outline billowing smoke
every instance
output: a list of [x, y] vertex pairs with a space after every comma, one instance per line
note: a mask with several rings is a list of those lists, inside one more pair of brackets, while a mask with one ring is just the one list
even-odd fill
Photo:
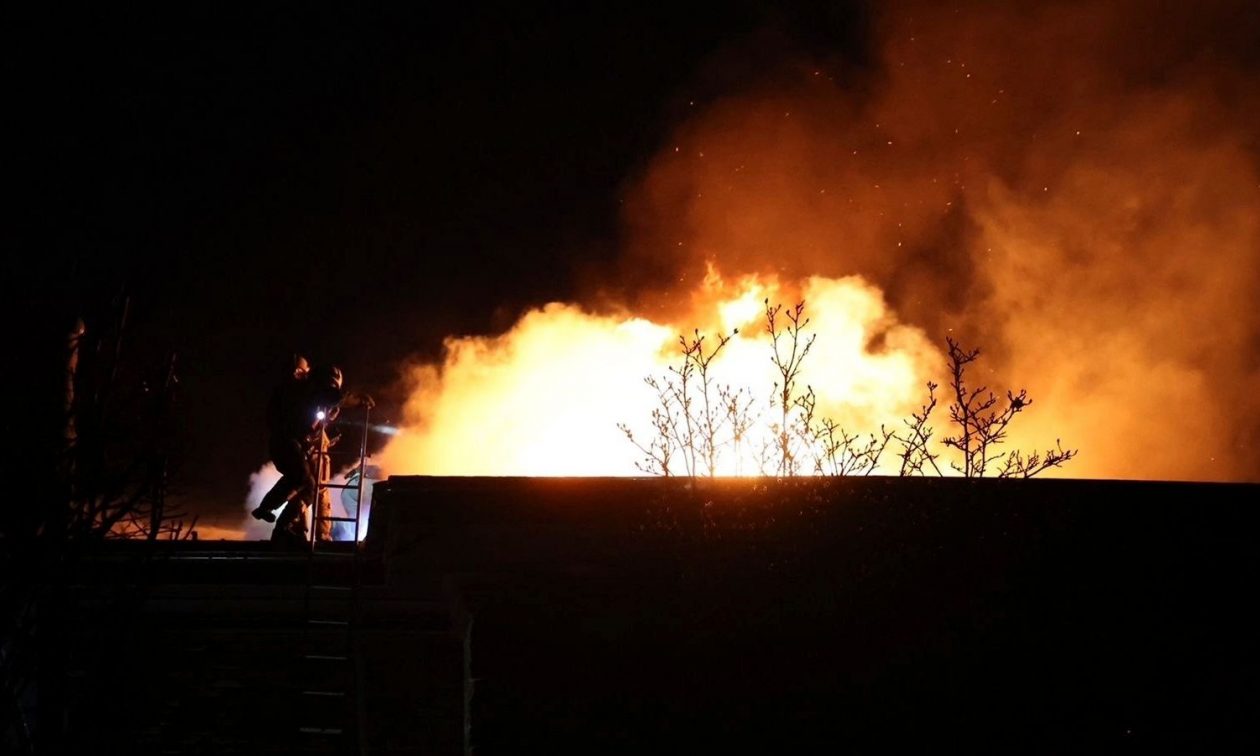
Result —
[[[946, 333], [987, 351], [977, 376], [998, 389], [1027, 387], [1036, 403], [1016, 424], [1015, 445], [1044, 448], [1058, 438], [1083, 451], [1066, 472], [1080, 476], [1232, 480], [1260, 478], [1260, 310], [1251, 302], [1260, 291], [1260, 175], [1256, 162], [1260, 117], [1260, 47], [1242, 31], [1258, 28], [1260, 9], [1249, 3], [1037, 3], [901, 4], [875, 21], [877, 65], [854, 73], [824, 60], [792, 59], [684, 121], [636, 183], [625, 204], [626, 250], [619, 292], [630, 314], [651, 315], [657, 326], [627, 317], [586, 316], [577, 306], [555, 305], [530, 314], [501, 339], [452, 339], [445, 367], [423, 368], [412, 404], [414, 436], [390, 457], [393, 472], [495, 472], [500, 451], [486, 444], [515, 412], [535, 414], [505, 437], [513, 448], [533, 447], [539, 466], [506, 465], [501, 472], [582, 472], [553, 463], [577, 425], [546, 424], [561, 409], [590, 424], [583, 441], [606, 434], [599, 404], [630, 407], [662, 334], [712, 324], [695, 294], [711, 265], [724, 275], [773, 277], [804, 290], [806, 280], [860, 276], [887, 297], [887, 317], [940, 344]], [[551, 320], [574, 330], [539, 371], [519, 369], [521, 349]], [[939, 375], [939, 355], [916, 343], [912, 385]], [[582, 371], [594, 362], [616, 365], [617, 381]], [[602, 459], [633, 456], [627, 448], [590, 446]], [[913, 404], [892, 386], [882, 411]], [[463, 466], [433, 461], [453, 456], [471, 460]], [[886, 341], [870, 328], [863, 338]], [[831, 337], [819, 322], [820, 344]]]
[[245, 540], [265, 540], [270, 538], [273, 526], [269, 523], [253, 518], [250, 514], [261, 502], [266, 493], [279, 481], [281, 475], [272, 462], [268, 462], [255, 472], [250, 474], [249, 481], [249, 489], [244, 506], [245, 510], [241, 526], [243, 532], [240, 537]]
[[[259, 505], [266, 494], [280, 479], [281, 475], [273, 463], [269, 462], [249, 475], [249, 489], [244, 502], [244, 510], [239, 526], [224, 528], [220, 527], [206, 528], [209, 537], [224, 537], [247, 540], [266, 540], [271, 537], [274, 524], [253, 518], [251, 513]], [[340, 517], [353, 516], [357, 508], [357, 490], [337, 488], [332, 490], [332, 515]], [[360, 538], [365, 535], [370, 513], [370, 504], [373, 485], [379, 478], [379, 467], [368, 465], [368, 478], [364, 487]], [[353, 540], [354, 534], [353, 523], [335, 523], [332, 534], [334, 540]], [[341, 486], [357, 483], [357, 476], [351, 479], [344, 472], [332, 477], [331, 483]]]
[[282, 477], [272, 462], [267, 462], [249, 476], [248, 490], [243, 503], [243, 509], [236, 515], [226, 515], [221, 518], [211, 519], [199, 519], [196, 528], [199, 540], [267, 540], [271, 537], [272, 525], [253, 518], [250, 513], [257, 507], [266, 493]]
[[[880, 67], [874, 81], [851, 79], [811, 62], [718, 103], [683, 126], [645, 176], [629, 211], [632, 268], [659, 268], [661, 254], [692, 276], [711, 260], [727, 271], [773, 271], [781, 275], [862, 273], [883, 288], [902, 316], [940, 339], [951, 326], [958, 337], [989, 349], [994, 378], [1025, 384], [1040, 402], [1023, 427], [1040, 443], [1060, 435], [1086, 450], [1072, 472], [1097, 476], [1228, 479], [1256, 478], [1259, 407], [1255, 395], [1260, 310], [1251, 301], [1260, 291], [1260, 186], [1255, 157], [1260, 87], [1255, 43], [1234, 30], [1254, 27], [1256, 8], [1240, 4], [1092, 3], [927, 5], [896, 10], [879, 21]], [[646, 301], [663, 295], [648, 287]]]

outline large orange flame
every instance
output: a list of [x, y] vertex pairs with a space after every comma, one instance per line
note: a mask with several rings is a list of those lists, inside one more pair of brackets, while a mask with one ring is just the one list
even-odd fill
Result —
[[[635, 475], [635, 452], [617, 426], [622, 422], [647, 436], [646, 422], [657, 398], [642, 379], [667, 375], [669, 367], [679, 365], [678, 340], [683, 325], [653, 323], [638, 318], [593, 315], [575, 306], [555, 303], [528, 313], [506, 335], [449, 339], [444, 365], [419, 368], [408, 410], [408, 427], [388, 448], [383, 462], [389, 470], [448, 475]], [[800, 284], [812, 318], [811, 327], [823, 333], [803, 365], [800, 384], [813, 386], [820, 398], [820, 408], [856, 430], [900, 417], [922, 399], [922, 380], [942, 358], [919, 329], [899, 323], [877, 290], [858, 277], [835, 279], [813, 277]], [[713, 383], [743, 390], [753, 401], [752, 412], [769, 416], [773, 373], [763, 301], [780, 295], [782, 287], [773, 279], [748, 277], [730, 286], [715, 274], [708, 277], [693, 304], [711, 327], [710, 344], [721, 333], [733, 335], [713, 365]], [[724, 449], [719, 474], [753, 473], [759, 469], [753, 458], [754, 437], [740, 454]], [[757, 423], [757, 432], [768, 433], [768, 423]]]
[[[936, 348], [948, 333], [987, 350], [975, 377], [997, 389], [1027, 387], [1037, 404], [1016, 423], [1010, 446], [1045, 448], [1060, 437], [1083, 453], [1065, 472], [1081, 476], [1235, 480], [1260, 478], [1260, 307], [1260, 179], [1256, 167], [1260, 98], [1253, 41], [1237, 30], [1256, 27], [1254, 3], [1161, 4], [1113, 2], [903, 4], [876, 21], [879, 69], [854, 73], [818, 60], [792, 59], [702, 109], [678, 128], [626, 198], [624, 271], [592, 301], [622, 301], [625, 315], [563, 303], [531, 311], [501, 337], [451, 338], [444, 362], [414, 373], [407, 431], [386, 452], [393, 472], [480, 474], [632, 474], [634, 454], [614, 425], [643, 423], [654, 399], [640, 379], [665, 368], [678, 332], [743, 329], [723, 361], [723, 380], [766, 392], [766, 354], [754, 323], [762, 300], [807, 300], [820, 341], [806, 369], [826, 411], [858, 431], [898, 422], [944, 365]], [[734, 279], [727, 283], [705, 273], [710, 263]]]

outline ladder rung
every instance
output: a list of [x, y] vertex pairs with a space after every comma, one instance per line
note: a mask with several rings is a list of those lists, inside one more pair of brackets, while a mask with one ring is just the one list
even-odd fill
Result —
[[307, 727], [299, 727], [299, 732], [304, 734], [325, 735], [340, 735], [344, 732], [342, 728], [329, 728]]
[[349, 661], [349, 656], [316, 654], [308, 654], [303, 657], [308, 660], [319, 661]]
[[343, 626], [348, 626], [350, 621], [340, 620], [310, 619], [307, 623], [318, 625]]
[[344, 558], [353, 558], [357, 556], [356, 552], [347, 553], [336, 551], [321, 551], [317, 549], [309, 553], [313, 556]]
[[312, 589], [342, 591], [348, 591], [353, 590], [352, 586], [332, 585], [310, 585]]
[[358, 518], [350, 517], [326, 516], [316, 516], [317, 521], [346, 522], [356, 522]]
[[305, 690], [301, 692], [304, 695], [330, 697], [345, 697], [346, 693], [343, 691], [329, 691], [309, 690]]
[[357, 484], [341, 484], [328, 483], [324, 484], [320, 484], [319, 488], [353, 489], [358, 490], [361, 486]]

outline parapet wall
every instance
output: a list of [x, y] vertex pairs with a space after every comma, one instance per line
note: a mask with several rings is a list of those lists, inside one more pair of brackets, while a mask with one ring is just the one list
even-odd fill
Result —
[[806, 478], [789, 480], [622, 478], [474, 478], [394, 477], [376, 487], [367, 548], [382, 554], [393, 571], [460, 571], [575, 562], [633, 564], [639, 557], [669, 553], [698, 558], [738, 553], [743, 549], [803, 554], [850, 540], [858, 543], [889, 538], [913, 550], [916, 537], [960, 547], [988, 540], [991, 547], [1046, 542], [1060, 536], [1080, 542], [1110, 541], [1112, 548], [1159, 549], [1161, 542], [1185, 551], [1200, 541], [1253, 543], [1260, 486], [1246, 485], [1063, 480], [974, 480], [918, 478]]
[[1260, 664], [1253, 650], [1260, 628], [1248, 601], [1260, 576], [1260, 486], [1047, 480], [849, 479], [757, 480], [394, 478], [377, 486], [368, 546], [381, 554], [389, 583], [400, 588], [442, 580], [465, 600], [472, 611], [472, 744], [485, 752], [738, 752], [830, 751], [846, 745], [882, 752], [946, 744], [957, 750], [1060, 752], [1138, 747], [1229, 752], [1255, 739], [1250, 708]]

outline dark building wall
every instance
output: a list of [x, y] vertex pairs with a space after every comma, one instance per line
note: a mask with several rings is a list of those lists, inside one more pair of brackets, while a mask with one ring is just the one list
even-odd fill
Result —
[[773, 481], [697, 481], [653, 479], [466, 479], [395, 478], [377, 487], [370, 543], [383, 557], [389, 583], [416, 584], [446, 580], [473, 614], [471, 742], [479, 753], [518, 752], [524, 748], [642, 752], [649, 749], [934, 744], [1038, 750], [1080, 746], [1165, 745], [1229, 750], [1251, 744], [1259, 629], [1246, 600], [1260, 576], [1255, 486], [1063, 481], [983, 481], [877, 478]]
[[[315, 557], [276, 549], [268, 542], [110, 542], [74, 564], [62, 609], [62, 659], [66, 672], [65, 753], [263, 754], [362, 753], [386, 755], [467, 753], [468, 618], [457, 602], [418, 583], [385, 585], [378, 560], [365, 559], [358, 565], [360, 584], [353, 591], [355, 563], [347, 544], [335, 544]], [[351, 626], [311, 625], [311, 619], [349, 620]]]

